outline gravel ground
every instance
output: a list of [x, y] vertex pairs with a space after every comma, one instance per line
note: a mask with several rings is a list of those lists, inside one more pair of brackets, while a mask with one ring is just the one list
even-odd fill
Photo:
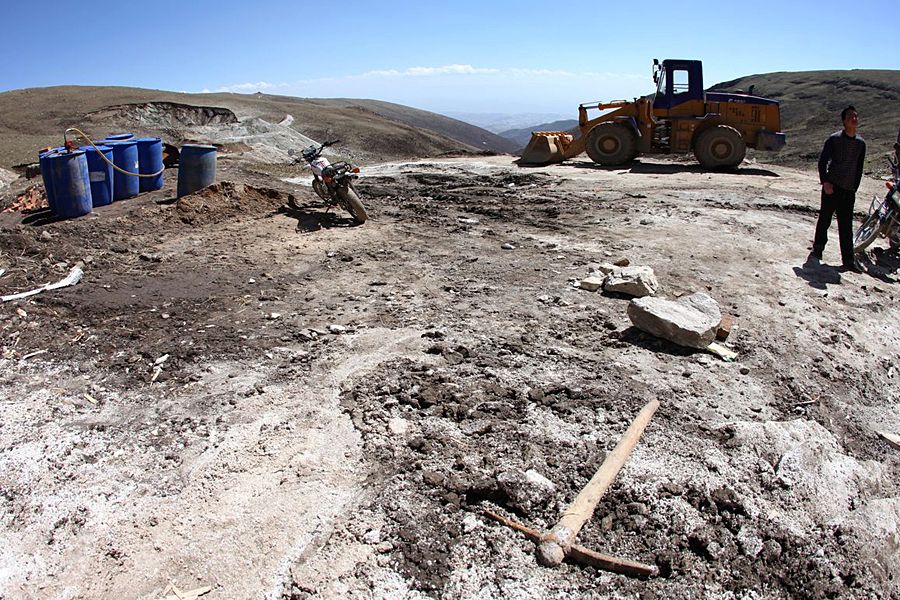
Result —
[[[38, 214], [0, 213], [0, 291], [11, 294], [59, 279], [80, 261], [86, 274], [79, 285], [0, 305], [0, 598], [159, 597], [170, 581], [183, 590], [212, 586], [211, 597], [682, 598], [899, 598], [900, 454], [876, 436], [876, 430], [900, 431], [896, 303], [899, 257], [877, 245], [866, 259], [868, 274], [840, 273], [835, 238], [820, 265], [806, 261], [818, 203], [815, 173], [749, 163], [735, 173], [708, 173], [681, 161], [639, 161], [629, 168], [603, 170], [583, 161], [537, 169], [518, 169], [508, 157], [449, 159], [372, 165], [358, 186], [371, 219], [358, 227], [339, 209], [326, 210], [285, 165], [259, 165], [234, 156], [220, 160], [219, 185], [175, 202], [173, 176], [162, 191], [115, 203], [76, 221], [49, 221]], [[705, 291], [735, 320], [728, 343], [739, 356], [734, 363], [654, 338], [630, 326], [626, 298], [576, 287], [595, 264], [620, 260], [654, 268], [664, 298]], [[536, 564], [532, 542], [481, 515], [487, 507], [539, 528], [549, 528], [595, 471], [643, 405], [654, 398], [663, 403], [628, 462], [578, 538], [583, 546], [654, 565], [659, 575], [639, 580], [570, 564], [552, 570]], [[19, 179], [0, 191], [7, 205], [25, 184]], [[866, 180], [858, 204], [881, 189], [881, 182]]]

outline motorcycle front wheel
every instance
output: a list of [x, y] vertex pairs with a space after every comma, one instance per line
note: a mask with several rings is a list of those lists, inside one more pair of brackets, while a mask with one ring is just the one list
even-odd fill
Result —
[[874, 210], [858, 229], [854, 237], [854, 253], [862, 253], [878, 236], [881, 232], [882, 228], [882, 224], [880, 218], [880, 210]]
[[364, 223], [368, 218], [365, 210], [356, 191], [349, 185], [338, 188], [337, 192], [345, 208], [357, 223]]
[[314, 177], [313, 181], [312, 186], [315, 192], [321, 199], [326, 201], [329, 200], [329, 194], [322, 181]]

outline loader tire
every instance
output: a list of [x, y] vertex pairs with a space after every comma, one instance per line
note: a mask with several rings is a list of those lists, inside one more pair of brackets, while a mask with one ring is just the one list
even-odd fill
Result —
[[634, 131], [626, 126], [618, 123], [606, 122], [597, 125], [589, 132], [586, 138], [586, 152], [593, 162], [602, 165], [621, 165], [634, 159], [637, 154], [637, 139]]
[[740, 165], [746, 154], [746, 145], [741, 135], [735, 128], [725, 125], [717, 125], [700, 133], [695, 142], [694, 153], [701, 166], [707, 169], [718, 169], [735, 168]]

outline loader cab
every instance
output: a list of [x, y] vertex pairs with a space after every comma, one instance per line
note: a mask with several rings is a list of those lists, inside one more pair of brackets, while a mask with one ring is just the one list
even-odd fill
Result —
[[702, 76], [702, 61], [690, 60], [664, 60], [661, 65], [658, 60], [654, 60], [653, 71], [653, 78], [658, 85], [653, 104], [654, 110], [672, 110], [692, 100], [704, 101], [704, 92]]

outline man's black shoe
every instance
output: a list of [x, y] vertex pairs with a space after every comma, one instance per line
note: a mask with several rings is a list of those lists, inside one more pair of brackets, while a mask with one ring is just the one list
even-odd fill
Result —
[[854, 263], [842, 265], [839, 270], [843, 272], [864, 273], [864, 271], [858, 263], [854, 262]]
[[822, 252], [814, 249], [810, 252], [809, 256], [816, 259], [820, 261], [822, 260]]

